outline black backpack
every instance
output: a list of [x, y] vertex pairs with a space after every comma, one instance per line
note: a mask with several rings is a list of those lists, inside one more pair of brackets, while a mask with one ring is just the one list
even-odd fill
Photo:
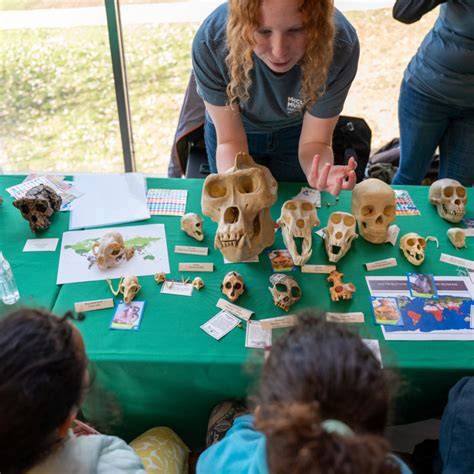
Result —
[[334, 155], [334, 163], [338, 165], [343, 165], [348, 163], [350, 157], [354, 157], [358, 164], [356, 171], [357, 182], [363, 181], [365, 174], [365, 170], [369, 160], [372, 134], [371, 130], [366, 121], [362, 118], [346, 116], [340, 116], [334, 130], [332, 146]]

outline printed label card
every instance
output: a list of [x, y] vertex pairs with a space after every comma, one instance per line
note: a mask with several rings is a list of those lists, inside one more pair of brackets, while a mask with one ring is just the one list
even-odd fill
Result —
[[321, 207], [321, 198], [320, 191], [312, 188], [306, 187], [302, 187], [300, 191], [293, 199], [298, 199], [305, 200], [309, 201], [314, 204], [317, 208]]
[[296, 271], [297, 267], [295, 266], [290, 253], [287, 249], [280, 249], [268, 251], [268, 255], [273, 269], [276, 272], [283, 272]]
[[163, 294], [169, 294], [181, 296], [192, 296], [193, 288], [192, 283], [186, 283], [179, 281], [170, 280], [166, 280], [161, 286], [160, 292]]
[[57, 238], [43, 238], [41, 239], [29, 239], [27, 240], [23, 249], [23, 252], [48, 251], [55, 252], [59, 239]]
[[116, 329], [138, 331], [141, 323], [145, 301], [133, 301], [128, 305], [120, 301], [117, 305], [114, 315], [111, 322], [110, 329]]
[[217, 340], [219, 340], [240, 324], [240, 320], [236, 317], [226, 311], [221, 311], [212, 318], [200, 327], [204, 331], [209, 335]]
[[434, 299], [438, 298], [438, 293], [436, 285], [433, 274], [411, 273], [407, 273], [407, 277], [410, 294], [413, 297], [427, 298]]
[[373, 312], [376, 324], [387, 325], [404, 325], [402, 317], [398, 304], [397, 298], [393, 297], [375, 297], [371, 296], [371, 301]]
[[466, 217], [462, 219], [463, 224], [468, 228], [474, 228], [474, 218], [470, 218]]
[[259, 321], [254, 321], [248, 320], [246, 328], [246, 336], [245, 347], [250, 348], [255, 348], [264, 349], [271, 346], [272, 340], [272, 330], [264, 328]]

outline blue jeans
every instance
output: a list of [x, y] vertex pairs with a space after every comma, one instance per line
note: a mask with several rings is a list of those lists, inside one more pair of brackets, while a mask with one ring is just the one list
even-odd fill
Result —
[[457, 180], [466, 186], [472, 186], [474, 182], [474, 108], [463, 108], [445, 104], [418, 92], [403, 81], [401, 87], [399, 101], [400, 151], [400, 166], [391, 184], [420, 184], [429, 168], [437, 146], [440, 148], [440, 159], [439, 178], [451, 178]]
[[442, 474], [473, 474], [474, 468], [474, 377], [464, 377], [450, 390], [449, 395], [448, 402], [443, 414], [440, 431], [439, 448], [442, 461]]
[[[263, 165], [268, 167], [277, 181], [298, 182], [307, 182], [306, 177], [299, 163], [298, 156], [298, 147], [302, 124], [272, 132], [254, 133], [247, 133], [247, 138], [249, 149], [249, 153], [256, 163]], [[217, 139], [215, 127], [206, 117], [204, 125], [204, 135], [210, 171], [213, 173], [217, 173], [216, 158]]]

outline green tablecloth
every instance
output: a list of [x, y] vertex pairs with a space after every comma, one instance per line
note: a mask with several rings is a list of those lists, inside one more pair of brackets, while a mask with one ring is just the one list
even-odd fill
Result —
[[[248, 289], [237, 303], [254, 311], [257, 319], [284, 315], [284, 311], [274, 306], [268, 289], [270, 276], [273, 272], [265, 250], [261, 255], [259, 263], [239, 264], [224, 264], [222, 255], [212, 247], [216, 225], [206, 217], [204, 223], [205, 241], [198, 243], [180, 230], [179, 217], [156, 216], [143, 223], [165, 223], [172, 278], [180, 278], [178, 262], [215, 262], [215, 272], [200, 274], [206, 286], [190, 298], [161, 294], [152, 276], [140, 277], [142, 288], [137, 299], [147, 301], [139, 332], [109, 330], [113, 309], [89, 312], [86, 320], [78, 325], [85, 339], [87, 351], [95, 376], [93, 396], [120, 408], [121, 414], [107, 415], [109, 423], [118, 422], [114, 431], [128, 440], [153, 425], [170, 425], [192, 447], [203, 445], [208, 415], [213, 405], [227, 398], [243, 397], [252, 392], [252, 385], [262, 361], [262, 355], [245, 347], [245, 330], [237, 328], [218, 342], [200, 330], [200, 326], [219, 311], [215, 304], [221, 295], [219, 287], [224, 275], [233, 268], [242, 274]], [[325, 275], [294, 273], [302, 289], [303, 297], [291, 312], [308, 307], [341, 312], [362, 311], [367, 317], [364, 325], [354, 325], [363, 337], [379, 339], [385, 368], [399, 368], [402, 385], [394, 409], [394, 422], [407, 422], [440, 414], [446, 402], [448, 389], [463, 375], [474, 374], [474, 342], [458, 341], [385, 341], [380, 328], [373, 323], [365, 275], [403, 275], [410, 271], [428, 272], [437, 275], [456, 275], [456, 267], [438, 261], [441, 252], [473, 259], [472, 247], [456, 251], [447, 239], [446, 231], [451, 225], [440, 218], [428, 201], [426, 187], [403, 187], [408, 190], [423, 215], [398, 217], [396, 223], [401, 229], [400, 236], [409, 231], [439, 237], [440, 249], [430, 242], [426, 261], [417, 270], [403, 258], [398, 246], [369, 244], [362, 238], [354, 240], [351, 251], [336, 265], [345, 275], [344, 281], [355, 283], [357, 290], [352, 301], [331, 302]], [[9, 203], [9, 197], [2, 193], [6, 201], [0, 211], [1, 247], [11, 262], [22, 293], [22, 303], [43, 305], [60, 314], [71, 308], [74, 302], [111, 297], [106, 281], [62, 285], [59, 292], [55, 283], [59, 253], [21, 253], [25, 240], [33, 236], [26, 223]], [[188, 189], [187, 211], [200, 213], [201, 180], [148, 179], [148, 188]], [[323, 206], [317, 211], [324, 227], [329, 214], [337, 210], [350, 211], [350, 192], [343, 192], [337, 205], [326, 207], [326, 201], [336, 204], [334, 197], [323, 194]], [[299, 192], [300, 184], [280, 184], [278, 201], [272, 209], [272, 218], [279, 218], [281, 204]], [[368, 273], [362, 263], [396, 256], [399, 266]], [[210, 247], [210, 256], [176, 255], [174, 245], [197, 245]], [[40, 237], [59, 237], [67, 228], [67, 215], [54, 216], [52, 227]], [[311, 264], [328, 264], [322, 240], [314, 235]], [[21, 180], [21, 178], [0, 177], [0, 190]], [[473, 217], [474, 193], [470, 188], [468, 210]], [[272, 248], [284, 248], [280, 231]], [[94, 402], [86, 404], [87, 415], [94, 416]]]

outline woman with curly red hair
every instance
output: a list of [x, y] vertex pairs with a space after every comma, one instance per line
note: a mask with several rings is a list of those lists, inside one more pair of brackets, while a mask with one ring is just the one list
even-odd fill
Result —
[[232, 167], [237, 152], [246, 151], [259, 163], [268, 166], [277, 180], [288, 181], [306, 181], [316, 188], [336, 194], [342, 189], [351, 189], [355, 183], [355, 160], [351, 159], [346, 166], [335, 166], [331, 144], [333, 131], [357, 69], [359, 50], [357, 34], [346, 18], [334, 8], [332, 0], [231, 0], [219, 7], [203, 22], [193, 41], [193, 69], [197, 84], [197, 90], [206, 105], [205, 140], [211, 172], [223, 172]]

